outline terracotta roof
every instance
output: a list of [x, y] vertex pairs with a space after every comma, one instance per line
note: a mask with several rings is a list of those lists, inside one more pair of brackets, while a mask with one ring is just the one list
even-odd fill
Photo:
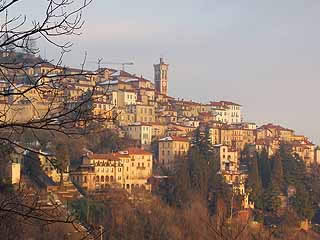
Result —
[[117, 154], [113, 153], [101, 154], [97, 154], [93, 153], [95, 154], [90, 154], [89, 153], [88, 158], [92, 159], [107, 160], [112, 160], [116, 161], [120, 159], [118, 158]]
[[128, 152], [129, 155], [152, 155], [152, 153], [150, 152], [148, 152], [142, 149], [134, 147], [131, 147], [121, 152]]
[[293, 131], [292, 129], [285, 128], [279, 125], [275, 125], [271, 123], [270, 123], [263, 125], [258, 128], [261, 129], [274, 129], [286, 131], [290, 131], [294, 132]]
[[238, 106], [242, 106], [240, 105], [239, 104], [228, 101], [220, 101], [218, 102], [210, 102], [210, 105], [213, 106], [222, 107], [226, 107], [231, 105]]
[[240, 106], [242, 105], [229, 101], [219, 101], [221, 102], [225, 105], [231, 105]]

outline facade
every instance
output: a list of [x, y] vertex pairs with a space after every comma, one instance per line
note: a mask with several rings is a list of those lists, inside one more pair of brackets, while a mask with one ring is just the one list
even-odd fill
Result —
[[318, 147], [320, 146], [316, 147], [315, 152], [315, 163], [320, 164], [320, 147]]
[[158, 139], [165, 136], [166, 130], [167, 130], [167, 126], [166, 124], [156, 123], [151, 123], [152, 127], [152, 138], [154, 138]]
[[176, 164], [176, 160], [180, 157], [181, 157], [185, 156], [188, 152], [189, 150], [190, 144], [188, 139], [183, 137], [169, 136], [171, 137], [166, 137], [159, 140], [158, 150], [159, 154], [158, 157], [158, 164], [167, 168], [172, 168]]
[[77, 185], [80, 186], [88, 191], [94, 191], [96, 188], [96, 178], [95, 167], [91, 165], [82, 165], [70, 173], [71, 181]]
[[129, 113], [133, 113], [135, 116], [135, 122], [139, 122], [150, 123], [155, 122], [155, 108], [154, 106], [146, 105], [128, 105], [126, 109], [127, 112]]
[[216, 116], [216, 120], [219, 121], [230, 124], [241, 123], [242, 119], [241, 110], [241, 105], [232, 102], [226, 101], [221, 101], [219, 102], [211, 102], [211, 112]]
[[315, 148], [314, 144], [310, 143], [310, 142], [306, 140], [304, 141], [300, 141], [291, 143], [292, 149], [293, 154], [297, 154], [305, 163], [308, 168], [309, 166], [310, 168], [311, 164], [316, 163], [315, 159]]
[[158, 64], [154, 64], [154, 73], [155, 89], [161, 94], [168, 95], [168, 69], [169, 65], [164, 63], [163, 58], [160, 58], [160, 63]]
[[137, 140], [139, 141], [141, 145], [149, 145], [151, 144], [152, 136], [152, 125], [145, 123], [135, 123], [131, 124], [126, 127], [125, 128], [128, 136], [132, 139]]
[[[47, 176], [51, 178], [54, 182], [59, 183], [60, 181], [61, 176], [59, 171], [53, 166], [52, 162], [56, 161], [55, 160], [55, 156], [51, 154], [40, 150], [40, 154], [38, 154], [39, 159], [40, 161], [40, 165], [42, 169], [46, 174]], [[69, 169], [69, 167], [68, 166], [66, 170], [63, 174], [63, 178], [65, 181], [69, 179], [69, 173], [68, 175]]]
[[238, 153], [237, 151], [232, 149], [226, 145], [218, 144], [219, 145], [214, 145], [215, 150], [218, 153], [220, 161], [220, 171], [224, 172], [225, 171], [229, 171], [233, 172], [238, 171], [239, 168]]
[[122, 107], [123, 107], [127, 105], [135, 105], [137, 100], [137, 95], [134, 90], [118, 90], [117, 93], [117, 98], [118, 98], [117, 102], [117, 106]]
[[20, 180], [21, 172], [21, 164], [19, 163], [11, 162], [7, 164], [6, 174], [7, 176], [8, 181], [9, 179], [10, 184], [19, 184]]
[[221, 125], [217, 124], [213, 126], [212, 125], [209, 130], [211, 142], [213, 144], [222, 144], [226, 145], [235, 149], [239, 152], [245, 148], [243, 147], [247, 144], [252, 144], [256, 142], [255, 130], [247, 128], [242, 127], [244, 126], [238, 125], [225, 125], [227, 124]]
[[[93, 190], [98, 189], [102, 189], [112, 187], [125, 189], [130, 192], [135, 189], [144, 189], [151, 192], [151, 186], [148, 182], [148, 178], [152, 176], [152, 153], [143, 150], [138, 148], [130, 148], [125, 151], [121, 151], [116, 153], [100, 154], [96, 154], [90, 153], [83, 158], [83, 164], [77, 169], [71, 172], [71, 180], [77, 184], [84, 188]], [[93, 176], [95, 180], [91, 180]], [[92, 186], [94, 182], [95, 186]]]

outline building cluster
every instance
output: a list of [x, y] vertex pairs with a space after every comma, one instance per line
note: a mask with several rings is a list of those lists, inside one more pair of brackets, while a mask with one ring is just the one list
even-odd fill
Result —
[[[251, 146], [259, 152], [265, 149], [271, 157], [283, 142], [290, 144], [294, 153], [300, 156], [303, 161], [309, 166], [314, 163], [320, 164], [320, 150], [304, 136], [296, 135], [294, 131], [271, 123], [258, 127], [255, 123], [243, 122], [242, 105], [229, 101], [214, 101], [207, 103], [200, 103], [190, 100], [168, 96], [168, 79], [169, 65], [160, 57], [160, 62], [154, 65], [154, 82], [143, 77], [120, 70], [109, 68], [100, 68], [95, 71], [90, 71], [56, 66], [49, 63], [38, 63], [30, 60], [29, 65], [23, 65], [20, 70], [0, 67], [7, 77], [16, 79], [14, 84], [3, 78], [0, 83], [0, 87], [5, 94], [0, 98], [0, 110], [7, 113], [1, 115], [4, 121], [23, 121], [42, 118], [44, 116], [59, 114], [63, 108], [75, 106], [81, 102], [88, 94], [92, 94], [90, 109], [94, 117], [113, 120], [101, 124], [116, 131], [121, 135], [136, 140], [136, 147], [121, 152], [100, 154], [88, 152], [83, 158], [82, 165], [70, 173], [71, 180], [76, 184], [90, 190], [101, 189], [111, 186], [117, 186], [126, 189], [130, 192], [135, 188], [143, 188], [150, 191], [151, 187], [147, 180], [153, 175], [152, 168], [153, 163], [165, 168], [172, 168], [180, 158], [187, 154], [190, 147], [190, 140], [195, 129], [208, 129], [210, 140], [220, 159], [220, 171], [225, 177], [228, 183], [244, 183], [246, 176], [239, 163], [240, 153], [246, 146]], [[151, 153], [151, 143], [157, 143], [157, 150]], [[56, 175], [54, 169], [46, 169]]]

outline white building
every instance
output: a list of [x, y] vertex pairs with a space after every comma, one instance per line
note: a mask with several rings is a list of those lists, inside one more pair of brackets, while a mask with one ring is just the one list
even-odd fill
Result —
[[147, 145], [151, 144], [152, 136], [152, 125], [146, 123], [142, 123], [138, 122], [129, 125], [126, 127], [125, 127], [127, 135], [132, 139], [140, 141], [141, 145]]
[[216, 118], [217, 121], [220, 121], [229, 124], [240, 123], [242, 120], [241, 109], [241, 105], [232, 102], [226, 101], [221, 101], [219, 102], [212, 102], [210, 103], [211, 107], [211, 111]]
[[135, 91], [133, 90], [118, 90], [117, 95], [118, 101], [117, 105], [120, 107], [123, 107], [127, 105], [135, 105], [137, 100], [137, 95]]

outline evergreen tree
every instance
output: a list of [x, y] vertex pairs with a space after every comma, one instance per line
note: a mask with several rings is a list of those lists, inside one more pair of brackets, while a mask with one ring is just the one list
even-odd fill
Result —
[[191, 147], [193, 148], [197, 148], [199, 149], [202, 142], [202, 138], [200, 128], [199, 126], [198, 129], [197, 127], [193, 133], [193, 135], [191, 141]]
[[297, 190], [295, 195], [290, 199], [290, 202], [293, 207], [298, 215], [301, 219], [307, 219], [311, 220], [313, 217], [315, 213], [315, 209], [319, 207], [317, 206], [313, 206], [312, 201], [311, 194], [303, 187], [301, 186], [296, 189]]
[[275, 184], [276, 186], [280, 191], [284, 191], [284, 182], [283, 177], [284, 179], [283, 172], [283, 166], [282, 159], [279, 153], [276, 153], [275, 157], [273, 159], [272, 177], [271, 185], [272, 183], [273, 187]]
[[248, 172], [248, 177], [247, 186], [250, 190], [251, 189], [250, 199], [255, 202], [256, 207], [258, 208], [262, 208], [262, 190], [260, 177], [258, 168], [257, 155], [255, 154], [249, 159]]
[[191, 188], [196, 192], [199, 192], [201, 196], [203, 196], [205, 200], [207, 198], [208, 190], [208, 179], [209, 173], [208, 162], [204, 154], [197, 149], [195, 148], [191, 148], [188, 155], [188, 162], [187, 160], [190, 179]]
[[204, 154], [208, 157], [212, 157], [213, 152], [214, 150], [211, 139], [210, 129], [207, 125], [204, 132], [204, 134], [201, 138], [200, 152]]
[[268, 154], [265, 148], [263, 148], [263, 149], [259, 155], [259, 170], [261, 178], [261, 182], [264, 189], [266, 189], [270, 183], [271, 179], [271, 166], [270, 161], [268, 157]]
[[279, 186], [276, 184], [270, 184], [265, 192], [264, 197], [264, 209], [270, 212], [277, 213], [281, 205], [280, 193], [281, 193]]

